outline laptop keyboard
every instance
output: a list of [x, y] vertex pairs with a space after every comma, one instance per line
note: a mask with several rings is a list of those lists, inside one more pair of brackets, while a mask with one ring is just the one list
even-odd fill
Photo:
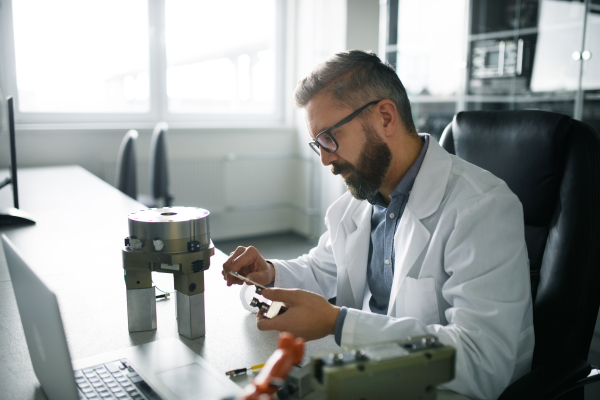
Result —
[[122, 359], [92, 367], [74, 371], [75, 379], [79, 389], [80, 399], [107, 400], [111, 399], [120, 400], [130, 399], [137, 400], [160, 400], [160, 397], [150, 387], [137, 373], [130, 364], [127, 359]]

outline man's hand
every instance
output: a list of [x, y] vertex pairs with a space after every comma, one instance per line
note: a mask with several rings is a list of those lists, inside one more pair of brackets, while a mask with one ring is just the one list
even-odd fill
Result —
[[308, 341], [321, 338], [335, 332], [335, 327], [340, 308], [332, 305], [323, 297], [314, 293], [297, 289], [279, 289], [270, 288], [262, 290], [262, 295], [266, 298], [271, 300], [284, 302], [288, 308], [284, 313], [270, 319], [263, 317], [261, 311], [257, 313], [257, 328], [262, 331], [271, 330], [284, 331], [292, 333], [295, 337], [301, 337]]
[[275, 271], [273, 265], [266, 262], [255, 247], [240, 247], [234, 251], [223, 265], [223, 269], [222, 273], [227, 283], [227, 287], [236, 284], [243, 284], [243, 281], [229, 274], [229, 272], [236, 272], [250, 279], [255, 282], [266, 286], [274, 281], [275, 277]]

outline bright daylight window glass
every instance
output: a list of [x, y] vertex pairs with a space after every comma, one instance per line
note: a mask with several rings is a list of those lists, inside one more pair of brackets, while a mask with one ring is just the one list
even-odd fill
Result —
[[173, 113], [218, 113], [222, 114], [271, 113], [275, 112], [275, 0], [230, 0], [226, 1], [204, 0], [166, 0], [167, 90], [169, 111]]
[[17, 83], [19, 96], [19, 108], [21, 112], [110, 113], [125, 113], [148, 112], [150, 107], [149, 88], [148, 0], [112, 0], [92, 1], [70, 0], [13, 0], [13, 11], [15, 42]]

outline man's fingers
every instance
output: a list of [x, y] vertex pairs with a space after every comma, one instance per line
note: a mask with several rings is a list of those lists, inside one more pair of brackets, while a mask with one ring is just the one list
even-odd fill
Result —
[[297, 298], [300, 291], [296, 289], [267, 288], [262, 291], [262, 296], [270, 300], [283, 302], [289, 304], [293, 304]]
[[263, 270], [263, 271], [252, 272], [247, 275], [248, 278], [253, 281], [258, 283], [265, 282], [269, 282], [269, 271], [267, 271]]
[[247, 248], [241, 248], [244, 250], [234, 255], [230, 270], [237, 272], [243, 267], [251, 265], [255, 262], [258, 257], [258, 251], [253, 247], [251, 246]]
[[[242, 281], [230, 275], [229, 272], [232, 271], [233, 262], [238, 256], [244, 252], [246, 248], [238, 246], [235, 251], [231, 253], [229, 258], [223, 263], [223, 269], [222, 273], [224, 278], [227, 282], [228, 286], [232, 284], [240, 284]], [[233, 270], [235, 273], [239, 271]]]
[[[232, 285], [233, 284], [238, 284], [242, 285], [246, 282], [244, 281], [231, 275], [232, 274], [227, 273], [228, 276], [224, 278], [228, 280], [228, 286]], [[245, 266], [243, 267], [242, 267], [237, 271], [239, 275], [246, 276], [248, 276], [250, 272], [253, 269], [249, 266]]]
[[223, 265], [223, 275], [225, 280], [227, 280], [227, 285], [230, 286], [233, 284], [243, 284], [243, 281], [231, 275], [229, 272], [236, 272], [241, 274], [245, 276], [251, 270], [250, 266], [253, 264], [252, 257], [248, 252], [249, 249], [255, 249], [252, 247], [246, 248], [240, 246], [235, 250], [227, 261]]
[[285, 324], [282, 324], [279, 318], [270, 319], [262, 316], [260, 310], [257, 314], [257, 328], [262, 331], [277, 330], [279, 331], [283, 329]]
[[229, 268], [234, 259], [238, 257], [240, 254], [244, 252], [246, 248], [241, 246], [238, 246], [234, 251], [230, 253], [229, 257], [223, 264], [223, 268], [225, 269]]

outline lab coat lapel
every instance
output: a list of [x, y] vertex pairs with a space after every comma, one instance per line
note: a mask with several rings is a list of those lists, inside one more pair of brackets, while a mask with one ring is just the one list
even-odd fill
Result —
[[370, 240], [370, 221], [372, 206], [364, 200], [352, 215], [352, 221], [347, 221], [346, 228], [347, 234], [344, 247], [344, 262], [340, 265], [342, 269], [338, 278], [337, 304], [345, 305], [349, 307], [361, 309], [363, 301], [364, 291], [366, 283], [367, 262]]
[[395, 313], [396, 296], [404, 280], [428, 242], [431, 234], [423, 224], [421, 220], [431, 215], [438, 210], [445, 192], [452, 164], [451, 156], [430, 136], [428, 149], [418, 174], [416, 178], [409, 198], [394, 238], [395, 260], [395, 269], [388, 310], [388, 315]]
[[388, 308], [388, 315], [392, 315], [395, 309], [396, 297], [401, 284], [430, 239], [430, 234], [413, 212], [406, 207], [394, 238], [395, 260], [395, 266], [394, 277], [390, 295], [390, 302]]

